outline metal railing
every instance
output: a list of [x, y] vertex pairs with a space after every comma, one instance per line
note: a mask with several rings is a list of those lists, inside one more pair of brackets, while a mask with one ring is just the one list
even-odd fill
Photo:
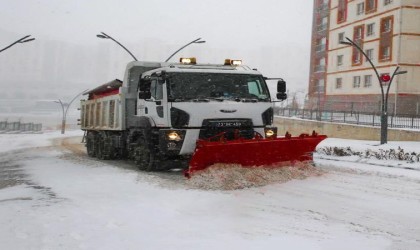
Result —
[[[302, 119], [315, 120], [327, 122], [340, 123], [380, 127], [381, 123], [380, 117], [380, 113], [373, 113], [349, 111], [334, 111], [302, 109], [278, 108], [276, 113], [277, 115], [287, 117], [296, 117]], [[394, 116], [390, 113], [388, 116], [388, 127], [394, 128], [420, 129], [420, 115], [402, 115]]]
[[42, 130], [42, 124], [28, 123], [16, 122], [0, 121], [0, 134], [9, 133], [40, 133]]

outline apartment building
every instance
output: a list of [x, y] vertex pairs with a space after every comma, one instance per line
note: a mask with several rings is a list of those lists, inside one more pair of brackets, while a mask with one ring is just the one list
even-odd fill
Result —
[[[420, 0], [314, 0], [314, 11], [309, 89], [309, 98], [308, 107], [326, 110], [345, 110], [379, 112], [381, 103], [381, 85], [386, 93], [389, 86], [388, 105], [388, 113], [407, 114], [420, 114]], [[363, 54], [353, 46], [342, 44], [341, 41], [347, 41], [347, 37], [359, 45], [372, 62], [377, 70], [379, 75], [386, 74], [392, 75], [396, 68], [407, 73], [395, 76], [391, 84], [387, 82], [380, 82], [373, 68]], [[320, 28], [326, 23], [328, 28], [324, 31]]]

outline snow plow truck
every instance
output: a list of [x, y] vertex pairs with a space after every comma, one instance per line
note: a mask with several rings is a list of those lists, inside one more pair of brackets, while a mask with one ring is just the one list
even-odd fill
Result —
[[171, 167], [170, 162], [183, 162], [185, 176], [187, 177], [216, 163], [237, 164], [247, 167], [290, 165], [298, 161], [311, 161], [315, 146], [327, 136], [311, 133], [293, 137], [288, 133], [283, 136], [277, 136], [277, 128], [273, 126], [273, 115], [274, 101], [271, 97], [266, 80], [277, 80], [277, 99], [281, 101], [287, 98], [285, 81], [280, 78], [267, 78], [255, 69], [242, 65], [240, 60], [226, 59], [222, 64], [198, 64], [195, 58], [181, 58], [178, 63], [136, 61], [130, 62], [126, 68], [123, 81], [116, 79], [84, 93], [86, 100], [81, 100], [81, 129], [85, 131], [85, 140], [88, 156], [104, 159], [132, 159], [140, 170], [153, 171]]

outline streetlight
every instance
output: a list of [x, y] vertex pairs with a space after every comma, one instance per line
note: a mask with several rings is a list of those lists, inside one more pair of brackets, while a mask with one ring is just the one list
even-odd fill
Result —
[[116, 40], [110, 36], [104, 33], [105, 32], [100, 32], [102, 33], [100, 34], [95, 35], [99, 38], [104, 39], [110, 39], [116, 43], [129, 53], [133, 58], [136, 61], [138, 61], [136, 57], [124, 46]]
[[205, 42], [207, 41], [202, 41], [201, 38], [197, 38], [199, 39], [196, 39], [190, 42], [183, 46], [179, 49], [173, 53], [173, 54], [166, 59], [165, 62], [168, 62], [173, 56], [186, 47], [192, 44], [206, 43]]
[[[389, 90], [395, 75], [405, 74], [408, 71], [399, 71], [399, 67], [398, 65], [391, 76], [388, 74], [379, 75], [378, 71], [371, 60], [359, 45], [347, 37], [346, 38], [347, 41], [340, 41], [341, 44], [349, 45], [356, 48], [360, 53], [362, 53], [373, 69], [374, 70], [378, 80], [381, 91], [381, 126], [380, 143], [383, 144], [387, 143], [388, 123], [388, 115], [387, 111], [388, 105], [388, 98]], [[389, 82], [386, 92], [384, 92], [383, 83]]]
[[59, 103], [61, 105], [62, 111], [62, 121], [61, 130], [61, 134], [63, 134], [65, 133], [66, 119], [67, 113], [70, 106], [75, 99], [79, 96], [87, 91], [88, 89], [85, 90], [75, 96], [70, 102], [65, 109], [65, 105], [59, 98], [58, 101], [54, 101], [55, 103]]
[[11, 44], [4, 48], [0, 50], [0, 52], [1, 52], [9, 48], [18, 43], [24, 43], [29, 42], [35, 40], [35, 38], [28, 38], [32, 35], [28, 35], [26, 36], [25, 36]]

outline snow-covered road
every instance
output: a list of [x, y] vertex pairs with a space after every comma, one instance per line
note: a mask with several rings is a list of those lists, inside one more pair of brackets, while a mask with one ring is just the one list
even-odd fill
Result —
[[0, 226], [0, 241], [3, 249], [370, 249], [420, 249], [420, 171], [397, 168], [389, 168], [351, 161], [340, 161], [340, 158], [315, 157], [315, 164], [326, 172], [320, 176], [259, 187], [230, 191], [192, 189], [180, 173], [147, 173], [138, 171], [129, 163], [98, 161], [87, 157], [75, 147], [64, 148], [51, 142], [50, 138], [61, 138], [60, 134], [15, 136], [11, 135], [0, 135]]

